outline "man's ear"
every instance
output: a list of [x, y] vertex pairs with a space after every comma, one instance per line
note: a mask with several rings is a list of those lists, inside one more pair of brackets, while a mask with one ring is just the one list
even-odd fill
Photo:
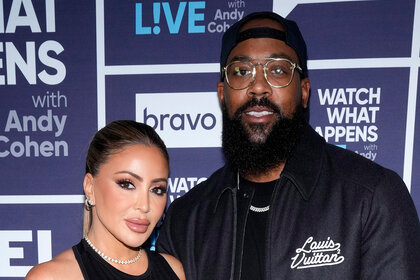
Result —
[[89, 199], [93, 201], [95, 201], [94, 192], [94, 179], [92, 175], [93, 174], [87, 173], [86, 174], [84, 178], [83, 185], [85, 196]]
[[224, 104], [224, 82], [222, 81], [217, 83], [217, 93], [220, 106], [222, 107], [222, 104]]
[[300, 83], [301, 84], [302, 100], [302, 104], [304, 108], [307, 108], [309, 103], [310, 91], [310, 82], [309, 78], [303, 78]]

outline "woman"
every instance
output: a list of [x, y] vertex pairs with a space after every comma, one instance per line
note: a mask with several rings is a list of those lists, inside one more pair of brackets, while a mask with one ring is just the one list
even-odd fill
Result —
[[169, 157], [165, 146], [163, 142], [152, 128], [146, 125], [132, 121], [115, 121], [98, 131], [91, 142], [86, 159], [86, 173], [83, 184], [86, 199], [85, 203], [84, 224], [84, 237], [80, 243], [58, 255], [52, 260], [34, 267], [29, 272], [26, 279], [146, 279], [185, 279], [181, 263], [175, 258], [169, 255], [156, 253], [140, 247], [149, 237], [164, 210], [167, 198], [167, 181], [169, 170]]

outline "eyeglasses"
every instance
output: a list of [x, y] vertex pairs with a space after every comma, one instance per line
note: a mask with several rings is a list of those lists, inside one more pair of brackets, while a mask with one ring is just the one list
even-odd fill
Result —
[[288, 87], [292, 80], [296, 68], [302, 74], [302, 68], [297, 64], [285, 58], [269, 58], [267, 62], [263, 63], [256, 63], [254, 64], [249, 61], [233, 61], [231, 62], [223, 68], [227, 83], [232, 89], [239, 90], [245, 89], [251, 86], [255, 80], [256, 74], [256, 66], [260, 65], [263, 66], [264, 76], [268, 84], [273, 87], [278, 88]]

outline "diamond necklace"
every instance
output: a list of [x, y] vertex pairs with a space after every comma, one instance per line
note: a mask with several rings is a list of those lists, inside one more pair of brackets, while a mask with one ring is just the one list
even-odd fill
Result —
[[140, 247], [138, 255], [134, 258], [129, 260], [120, 260], [109, 257], [95, 247], [92, 243], [88, 238], [86, 235], [84, 238], [90, 247], [100, 256], [104, 259], [118, 264], [130, 264], [135, 262], [138, 261], [141, 256], [141, 253], [142, 251]]
[[270, 206], [270, 205], [263, 207], [256, 207], [252, 205], [251, 204], [250, 209], [251, 211], [259, 213], [265, 212], [269, 210]]

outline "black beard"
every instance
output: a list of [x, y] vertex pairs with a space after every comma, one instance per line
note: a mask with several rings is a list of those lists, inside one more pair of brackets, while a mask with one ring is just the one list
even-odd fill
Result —
[[[223, 121], [222, 145], [225, 157], [228, 162], [238, 169], [240, 173], [253, 176], [267, 174], [269, 171], [283, 163], [289, 158], [301, 134], [302, 128], [305, 122], [304, 110], [301, 103], [297, 105], [292, 118], [288, 118], [284, 117], [280, 108], [266, 98], [258, 99], [254, 98], [242, 106], [236, 111], [232, 119], [228, 115], [226, 105], [222, 105]], [[274, 110], [277, 114], [277, 118], [274, 124], [271, 128], [263, 124], [254, 124], [250, 125], [249, 129], [252, 133], [248, 133], [242, 122], [242, 112], [247, 108], [258, 105], [268, 107]]]

